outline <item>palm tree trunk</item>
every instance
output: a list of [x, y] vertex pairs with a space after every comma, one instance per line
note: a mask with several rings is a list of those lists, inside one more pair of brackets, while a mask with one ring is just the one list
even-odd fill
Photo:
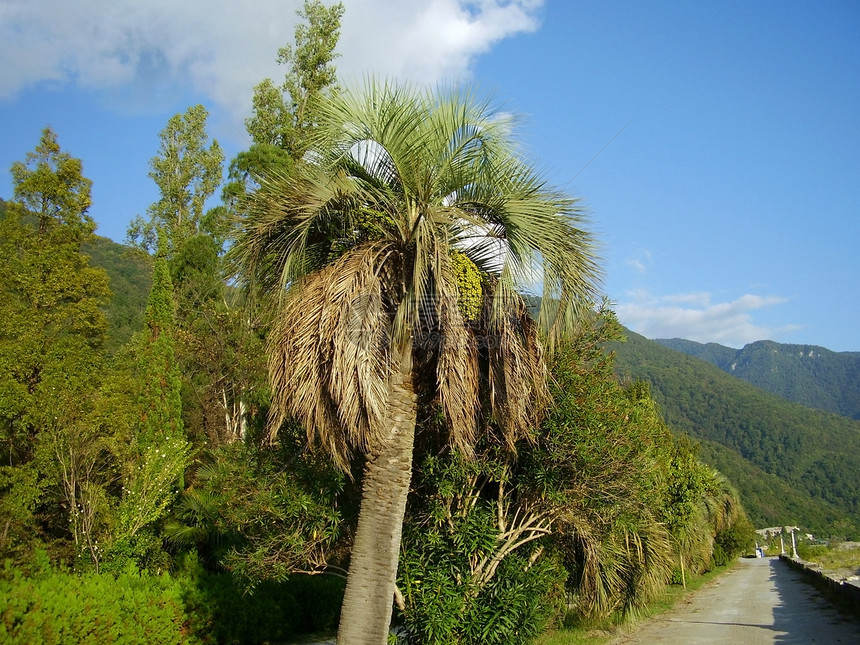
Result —
[[338, 644], [343, 645], [386, 645], [392, 612], [404, 513], [411, 479], [412, 457], [417, 406], [412, 384], [411, 342], [400, 359], [389, 390], [387, 425], [391, 429], [389, 440], [370, 454], [364, 473], [362, 498], [338, 632]]

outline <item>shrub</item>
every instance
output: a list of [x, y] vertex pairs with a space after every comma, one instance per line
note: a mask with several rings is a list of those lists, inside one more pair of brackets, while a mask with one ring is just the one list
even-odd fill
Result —
[[181, 586], [167, 576], [125, 573], [116, 578], [108, 574], [92, 574], [83, 576], [57, 571], [49, 571], [32, 578], [25, 578], [19, 572], [0, 582], [0, 642], [11, 643], [77, 644], [82, 643], [141, 643], [178, 644], [197, 642], [185, 631]]
[[46, 567], [28, 577], [8, 566], [0, 580], [0, 643], [43, 643], [47, 645], [74, 643], [163, 644], [256, 643], [281, 641], [295, 634], [335, 629], [338, 620], [344, 585], [341, 579], [324, 576], [296, 576], [285, 582], [262, 582], [251, 595], [231, 574], [208, 574], [201, 571], [185, 571], [176, 577], [139, 573], [131, 568], [115, 577], [108, 573], [75, 574]]

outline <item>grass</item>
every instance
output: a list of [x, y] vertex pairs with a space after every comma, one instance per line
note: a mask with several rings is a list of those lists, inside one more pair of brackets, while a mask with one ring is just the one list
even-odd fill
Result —
[[856, 574], [860, 569], [860, 547], [853, 544], [836, 545], [829, 547], [822, 545], [802, 545], [798, 547], [799, 554], [805, 561], [818, 563], [825, 572], [843, 572]]
[[679, 585], [667, 585], [661, 595], [648, 606], [638, 611], [635, 617], [621, 618], [615, 614], [602, 620], [582, 620], [570, 613], [565, 620], [565, 627], [544, 634], [534, 641], [534, 645], [604, 645], [620, 635], [634, 628], [637, 623], [651, 618], [671, 609], [687, 596], [718, 576], [736, 566], [736, 561], [726, 566], [716, 567], [711, 571], [699, 576], [688, 579], [686, 589]]

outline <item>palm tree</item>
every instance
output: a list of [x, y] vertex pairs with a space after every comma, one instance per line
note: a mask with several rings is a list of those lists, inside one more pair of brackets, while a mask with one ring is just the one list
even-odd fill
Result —
[[[313, 443], [322, 445], [344, 469], [356, 451], [365, 455], [362, 497], [338, 635], [340, 644], [385, 643], [392, 612], [402, 524], [411, 477], [413, 444], [419, 401], [436, 401], [445, 415], [451, 444], [468, 454], [479, 432], [492, 424], [510, 445], [532, 427], [548, 400], [542, 351], [569, 330], [593, 298], [597, 273], [592, 239], [581, 227], [583, 215], [576, 201], [546, 185], [513, 148], [510, 121], [468, 93], [423, 91], [370, 80], [362, 89], [323, 99], [315, 106], [316, 126], [303, 162], [290, 174], [266, 177], [251, 198], [234, 247], [240, 279], [270, 294], [281, 294], [268, 345], [273, 400], [269, 422], [273, 432], [290, 416], [302, 420]], [[542, 283], [543, 307], [533, 322], [518, 290]]]

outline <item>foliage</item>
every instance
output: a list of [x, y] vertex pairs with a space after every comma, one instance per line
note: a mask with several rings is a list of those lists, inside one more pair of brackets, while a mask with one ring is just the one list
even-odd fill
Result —
[[481, 313], [483, 297], [482, 276], [476, 265], [463, 253], [455, 250], [451, 255], [451, 264], [456, 277], [458, 292], [458, 307], [464, 320], [468, 322], [477, 320]]
[[398, 581], [403, 597], [403, 606], [398, 616], [411, 640], [424, 643], [525, 643], [564, 614], [564, 580], [567, 574], [556, 558], [541, 557], [544, 550], [538, 541], [549, 532], [544, 514], [534, 514], [506, 496], [516, 493], [509, 480], [510, 470], [491, 457], [467, 461], [455, 453], [444, 456], [428, 456], [419, 467], [416, 488], [407, 516]]
[[302, 19], [295, 28], [295, 46], [286, 45], [278, 50], [277, 62], [287, 68], [283, 84], [277, 88], [269, 78], [254, 87], [253, 102], [253, 116], [246, 120], [247, 131], [256, 145], [271, 146], [287, 152], [290, 158], [297, 160], [301, 158], [306, 148], [306, 138], [314, 123], [310, 105], [319, 95], [336, 89], [336, 71], [333, 62], [337, 55], [334, 51], [339, 38], [341, 19], [345, 9], [341, 2], [328, 7], [318, 0], [306, 0], [298, 15]]
[[143, 249], [153, 251], [157, 245], [159, 229], [166, 235], [164, 252], [169, 255], [190, 235], [198, 232], [218, 228], [216, 224], [206, 221], [203, 210], [206, 201], [215, 191], [222, 181], [223, 153], [217, 141], [210, 142], [205, 128], [208, 114], [202, 104], [188, 108], [184, 114], [172, 117], [160, 135], [161, 144], [159, 154], [151, 159], [149, 176], [154, 180], [160, 190], [160, 199], [149, 208], [149, 221], [138, 216], [132, 222], [128, 231], [128, 240]]
[[173, 643], [182, 644], [279, 642], [296, 634], [331, 630], [336, 626], [338, 605], [343, 593], [343, 580], [326, 576], [297, 576], [286, 582], [263, 582], [252, 596], [231, 575], [206, 573], [191, 565], [172, 575], [153, 575], [131, 569], [114, 574], [76, 574], [42, 564], [28, 575], [7, 568], [0, 577], [0, 641], [7, 643]]
[[176, 518], [166, 526], [165, 535], [177, 547], [195, 547], [206, 561], [232, 571], [249, 589], [266, 580], [281, 581], [298, 572], [326, 572], [329, 568], [328, 557], [339, 534], [341, 518], [334, 498], [343, 486], [343, 475], [308, 455], [297, 455], [300, 448], [294, 445], [291, 450], [267, 450], [237, 442], [214, 450], [196, 472], [194, 487], [186, 491], [177, 510]]
[[44, 482], [40, 481], [38, 469], [30, 463], [18, 466], [0, 465], [0, 554], [19, 562], [25, 559], [33, 547], [33, 536], [38, 534], [36, 510], [43, 492]]
[[180, 372], [175, 356], [175, 306], [173, 288], [165, 258], [160, 255], [156, 258], [153, 280], [145, 314], [145, 330], [133, 343], [138, 352], [139, 386], [140, 425], [138, 431], [138, 443], [146, 449], [162, 436], [166, 438], [180, 438], [183, 434], [181, 415]]
[[183, 628], [185, 620], [181, 586], [166, 576], [152, 576], [130, 572], [121, 574], [116, 578], [108, 574], [92, 574], [81, 576], [58, 571], [47, 570], [31, 578], [25, 578], [20, 572], [6, 573], [0, 581], [0, 641], [7, 643], [75, 644], [80, 643], [194, 643], [198, 640], [188, 636]]
[[123, 570], [129, 561], [142, 568], [165, 569], [167, 562], [157, 531], [183, 483], [185, 469], [191, 459], [192, 447], [186, 439], [181, 418], [182, 407], [179, 370], [174, 351], [175, 320], [173, 294], [166, 258], [158, 256], [155, 261], [153, 282], [145, 314], [146, 327], [134, 335], [129, 343], [112, 361], [110, 372], [99, 392], [90, 425], [109, 454], [102, 472], [110, 484], [110, 495], [102, 500], [103, 521], [99, 527], [101, 535], [100, 553], [90, 552], [91, 562], [98, 568], [103, 562], [112, 570]]
[[[234, 259], [243, 281], [269, 293], [290, 285], [269, 338], [270, 374], [275, 383], [274, 424], [294, 413], [344, 463], [353, 449], [363, 451], [377, 439], [384, 409], [382, 402], [394, 356], [415, 335], [416, 360], [427, 361], [419, 370], [428, 377], [434, 374], [452, 440], [466, 451], [474, 438], [481, 365], [476, 346], [481, 335], [494, 395], [487, 398], [494, 416], [510, 439], [523, 431], [542, 405], [543, 378], [536, 331], [515, 288], [539, 261], [545, 265], [545, 289], [560, 293], [561, 306], [547, 306], [540, 316], [552, 338], [568, 329], [592, 290], [595, 271], [589, 234], [580, 228], [583, 220], [577, 201], [545, 187], [541, 179], [517, 156], [505, 126], [470, 95], [439, 96], [371, 81], [366, 88], [317, 103], [318, 126], [314, 131], [314, 162], [300, 165], [294, 175], [269, 177], [251, 199], [249, 215], [238, 223]], [[492, 287], [485, 290], [481, 324], [466, 328], [459, 312], [451, 250], [465, 254], [483, 274], [491, 276]], [[377, 239], [353, 238], [338, 258], [330, 257], [332, 238], [364, 221], [367, 209], [386, 214], [384, 235]], [[496, 250], [500, 243], [515, 249], [500, 266]], [[472, 245], [458, 244], [458, 238], [469, 236]], [[382, 151], [371, 155], [369, 140]], [[478, 227], [485, 216], [491, 231]], [[368, 358], [356, 361], [358, 348]], [[423, 337], [433, 344], [421, 347]]]
[[313, 102], [316, 98], [337, 90], [336, 71], [333, 64], [344, 8], [341, 3], [327, 7], [317, 0], [306, 0], [298, 15], [302, 19], [296, 27], [294, 45], [288, 44], [278, 50], [277, 62], [287, 68], [283, 83], [278, 87], [268, 77], [254, 87], [252, 102], [253, 115], [244, 122], [253, 143], [247, 151], [240, 152], [230, 164], [227, 183], [223, 191], [224, 202], [235, 214], [242, 209], [242, 199], [259, 185], [259, 179], [274, 172], [291, 174], [297, 161], [301, 160], [308, 145], [307, 139], [314, 124]]
[[262, 335], [264, 328], [261, 318], [243, 299], [242, 294], [224, 284], [218, 241], [209, 235], [198, 234], [187, 238], [170, 262], [172, 280], [175, 285], [178, 327], [177, 338], [177, 358], [182, 370], [183, 408], [182, 415], [189, 437], [200, 444], [204, 442], [216, 446], [243, 439], [253, 416], [268, 404]]
[[93, 220], [87, 213], [91, 203], [91, 181], [83, 176], [83, 166], [80, 160], [61, 150], [56, 134], [49, 128], [45, 128], [34, 151], [27, 154], [24, 162], [16, 161], [11, 168], [14, 198], [23, 209], [36, 217], [38, 234], [42, 236], [50, 229], [67, 227], [79, 235], [92, 234], [95, 228]]
[[812, 530], [826, 535], [835, 534], [845, 534], [851, 524], [845, 512], [792, 486], [779, 476], [767, 472], [743, 459], [735, 452], [719, 443], [700, 439], [699, 452], [702, 459], [726, 475], [739, 491], [744, 501], [744, 506], [755, 526], [765, 527], [803, 524]]
[[525, 453], [525, 469], [535, 490], [559, 507], [559, 517], [554, 527], [554, 541], [570, 574], [568, 585], [577, 612], [586, 617], [605, 616], [616, 610], [630, 612], [646, 603], [667, 581], [671, 559], [669, 536], [657, 514], [666, 494], [665, 461], [672, 444], [672, 437], [640, 383], [624, 390], [612, 374], [612, 356], [603, 352], [603, 343], [620, 336], [620, 327], [611, 312], [603, 312], [558, 354], [552, 369], [554, 405], [544, 424], [537, 444]]
[[[597, 269], [577, 201], [548, 188], [516, 153], [507, 124], [468, 94], [440, 95], [369, 82], [364, 92], [337, 94], [332, 63], [343, 7], [306, 2], [294, 48], [281, 49], [279, 60], [290, 68], [283, 86], [259, 85], [249, 126], [256, 144], [236, 162], [247, 183], [226, 196], [237, 219], [237, 258], [251, 290], [241, 293], [224, 280], [225, 209], [202, 210], [220, 180], [221, 149], [205, 135], [206, 112], [199, 105], [169, 121], [150, 172], [162, 195], [129, 234], [145, 249], [162, 240], [158, 256], [122, 257], [122, 249], [95, 238], [81, 162], [61, 151], [50, 129], [26, 162], [13, 165], [16, 203], [0, 202], [0, 266], [6, 275], [0, 298], [0, 555], [12, 559], [0, 578], [0, 631], [13, 642], [248, 642], [281, 641], [297, 630], [333, 629], [344, 590], [341, 579], [316, 573], [340, 573], [359, 534], [355, 522], [359, 483], [344, 474], [372, 476], [394, 421], [417, 422], [415, 478], [410, 489], [411, 451], [402, 462], [409, 499], [399, 572], [400, 619], [409, 637], [420, 642], [524, 643], [558, 620], [567, 604], [586, 617], [635, 613], [676, 572], [701, 571], [748, 549], [753, 530], [729, 481], [699, 460], [694, 446], [671, 435], [644, 379], [618, 384], [606, 344], [621, 335], [611, 311], [589, 311]], [[801, 475], [836, 504], [850, 505], [851, 488], [840, 494], [835, 482], [856, 463], [851, 451], [834, 458], [839, 443], [790, 439], [791, 449], [817, 450]], [[145, 311], [140, 294], [108, 305], [107, 274], [91, 265], [82, 248], [110, 270], [112, 284], [150, 290]], [[270, 400], [262, 360], [267, 341], [276, 391], [269, 429], [280, 433], [271, 443], [260, 440]], [[518, 294], [541, 262], [546, 290], [543, 299]], [[773, 447], [764, 434], [737, 440], [750, 454]], [[42, 544], [76, 573], [40, 565]], [[380, 476], [382, 493], [363, 499], [374, 512], [395, 486]], [[316, 437], [337, 462], [307, 449]], [[747, 470], [762, 490], [775, 480]], [[112, 356], [102, 353], [108, 319]], [[722, 455], [714, 443], [705, 443], [702, 454]], [[274, 307], [255, 310], [258, 297]], [[395, 392], [409, 402], [395, 408]]]
[[814, 544], [802, 539], [797, 539], [797, 552], [799, 557], [808, 562], [816, 563], [826, 572], [835, 578], [846, 578], [853, 575], [860, 575], [860, 544], [855, 542], [841, 543], [836, 541], [826, 544]]
[[4, 468], [0, 505], [11, 512], [4, 517], [0, 548], [3, 555], [24, 554], [29, 533], [47, 533], [58, 545], [70, 537], [80, 548], [83, 526], [76, 521], [81, 505], [100, 497], [100, 447], [94, 442], [86, 420], [93, 408], [93, 387], [100, 381], [106, 322], [101, 308], [109, 297], [106, 272], [91, 266], [81, 247], [93, 240], [94, 223], [85, 211], [90, 205], [90, 181], [82, 176], [82, 163], [60, 149], [55, 133], [46, 127], [34, 152], [12, 166], [15, 203], [5, 204], [0, 219], [0, 269], [5, 277], [0, 288], [0, 428]]
[[755, 529], [745, 514], [734, 523], [718, 532], [715, 537], [714, 562], [715, 566], [725, 566], [733, 559], [742, 555], [752, 553], [755, 543]]

